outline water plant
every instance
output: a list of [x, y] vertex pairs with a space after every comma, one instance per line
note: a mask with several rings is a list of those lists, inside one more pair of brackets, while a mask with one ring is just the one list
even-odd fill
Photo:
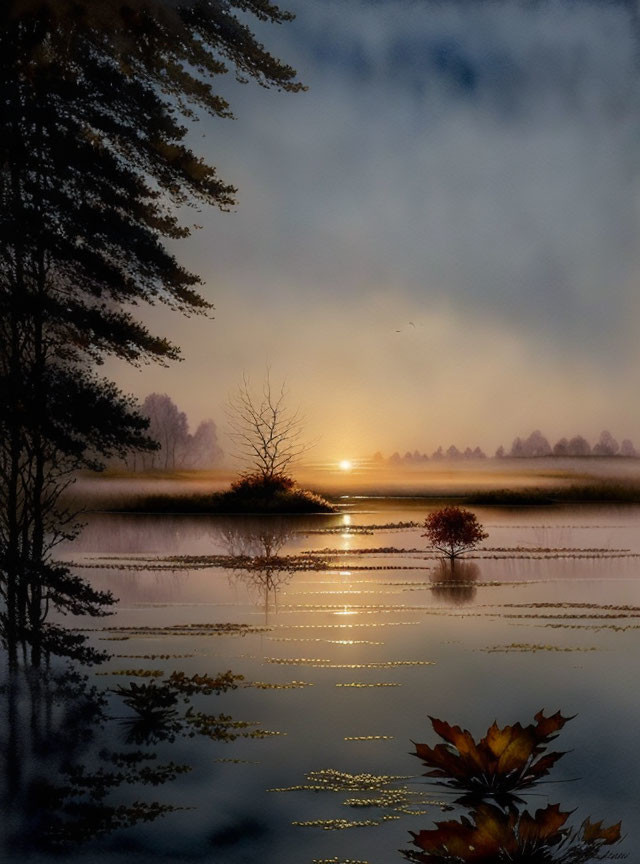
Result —
[[463, 790], [479, 796], [508, 794], [531, 787], [547, 774], [564, 753], [544, 751], [570, 718], [563, 717], [559, 711], [547, 718], [541, 709], [534, 717], [534, 723], [524, 726], [519, 723], [501, 728], [494, 722], [485, 735], [477, 743], [470, 732], [430, 716], [433, 729], [446, 742], [432, 747], [422, 743], [415, 743], [416, 755], [430, 769], [425, 776], [437, 778], [437, 784]]

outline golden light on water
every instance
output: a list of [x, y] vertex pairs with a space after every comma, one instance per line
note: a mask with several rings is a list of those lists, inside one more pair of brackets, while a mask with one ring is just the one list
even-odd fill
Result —
[[353, 465], [351, 461], [347, 459], [344, 459], [339, 462], [339, 466], [340, 470], [347, 472], [352, 470]]

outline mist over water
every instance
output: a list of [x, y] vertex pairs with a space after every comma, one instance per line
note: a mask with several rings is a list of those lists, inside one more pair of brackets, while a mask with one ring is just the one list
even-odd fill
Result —
[[[630, 683], [640, 636], [638, 507], [473, 508], [490, 537], [455, 566], [439, 561], [422, 536], [421, 523], [434, 504], [365, 500], [336, 515], [290, 518], [92, 514], [80, 539], [60, 552], [98, 587], [111, 589], [121, 599], [114, 617], [74, 621], [113, 656], [91, 679], [103, 687], [151, 680], [135, 674], [176, 671], [211, 675], [229, 669], [246, 677], [240, 688], [217, 697], [196, 697], [196, 709], [220, 711], [269, 734], [226, 742], [201, 736], [156, 742], [158, 763], [181, 762], [192, 770], [155, 789], [133, 785], [124, 799], [156, 799], [191, 809], [170, 812], [152, 823], [111, 830], [71, 848], [99, 863], [150, 862], [167, 856], [191, 862], [211, 855], [224, 864], [238, 864], [249, 856], [268, 862], [355, 860], [378, 864], [403, 860], [398, 850], [411, 848], [411, 831], [433, 830], [437, 822], [459, 820], [471, 812], [456, 793], [432, 784], [411, 752], [411, 741], [438, 742], [426, 715], [468, 728], [478, 741], [491, 724], [530, 724], [538, 710], [572, 716], [553, 749], [567, 751], [546, 780], [520, 793], [530, 813], [558, 803], [576, 832], [586, 817], [610, 827], [622, 819], [623, 840], [609, 850], [635, 859], [640, 769], [634, 744], [640, 704]], [[125, 746], [121, 721], [108, 721], [103, 744], [120, 750]], [[116, 718], [132, 714], [112, 693], [108, 713]], [[28, 725], [14, 731], [28, 760]], [[111, 802], [122, 799], [121, 786], [110, 793]], [[79, 750], [68, 758], [95, 759]], [[49, 861], [41, 850], [32, 860]]]
[[[640, 463], [637, 459], [588, 457], [582, 459], [568, 458], [457, 460], [431, 461], [412, 466], [383, 465], [370, 459], [354, 459], [349, 470], [341, 470], [339, 461], [323, 461], [295, 466], [294, 475], [300, 486], [324, 493], [348, 506], [345, 496], [397, 496], [454, 497], [479, 491], [494, 490], [554, 489], [593, 484], [636, 484], [640, 478]], [[162, 473], [139, 476], [128, 474], [86, 475], [79, 478], [69, 494], [70, 499], [91, 510], [116, 510], [129, 507], [147, 496], [186, 497], [224, 491], [238, 475], [232, 470]]]

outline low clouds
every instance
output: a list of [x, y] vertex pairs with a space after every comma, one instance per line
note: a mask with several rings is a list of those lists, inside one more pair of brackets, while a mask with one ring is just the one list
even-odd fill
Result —
[[[214, 403], [242, 372], [276, 359], [290, 379], [307, 369], [306, 392], [316, 394], [320, 427], [325, 399], [351, 404], [353, 435], [372, 414], [371, 405], [394, 399], [396, 425], [409, 430], [435, 414], [450, 432], [435, 437], [461, 438], [481, 420], [490, 430], [496, 403], [502, 400], [502, 421], [515, 435], [529, 416], [515, 375], [502, 372], [505, 363], [526, 377], [530, 405], [561, 413], [558, 432], [602, 427], [602, 411], [628, 425], [640, 419], [628, 403], [635, 381], [637, 331], [639, 123], [637, 46], [631, 14], [623, 2], [410, 2], [406, 0], [296, 0], [287, 5], [299, 14], [294, 24], [264, 29], [264, 40], [276, 54], [297, 67], [310, 92], [298, 95], [272, 94], [253, 86], [225, 85], [238, 120], [199, 123], [208, 138], [195, 138], [226, 179], [240, 187], [238, 212], [197, 214], [205, 228], [181, 249], [181, 257], [202, 274], [219, 316], [209, 330], [174, 320], [172, 328], [185, 348], [188, 362], [165, 378], [192, 392], [195, 410], [204, 380]], [[396, 328], [392, 317], [426, 321], [423, 341], [414, 333], [401, 347], [387, 338], [379, 311], [387, 304], [389, 334]], [[209, 373], [193, 358], [213, 357]], [[431, 391], [421, 408], [426, 370]], [[466, 388], [464, 398], [446, 395]], [[259, 310], [260, 325], [249, 323]]]

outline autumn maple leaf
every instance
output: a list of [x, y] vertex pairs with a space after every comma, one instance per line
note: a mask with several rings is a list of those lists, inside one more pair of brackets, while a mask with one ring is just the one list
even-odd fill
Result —
[[438, 784], [464, 790], [474, 795], [498, 795], [528, 788], [547, 775], [552, 767], [564, 754], [560, 752], [545, 753], [546, 748], [569, 719], [557, 712], [548, 718], [541, 710], [534, 717], [535, 722], [524, 727], [519, 723], [501, 728], [494, 722], [483, 738], [476, 742], [470, 732], [432, 717], [429, 718], [435, 731], [446, 743], [432, 747], [415, 741], [416, 754], [430, 770], [424, 776], [438, 778]]

